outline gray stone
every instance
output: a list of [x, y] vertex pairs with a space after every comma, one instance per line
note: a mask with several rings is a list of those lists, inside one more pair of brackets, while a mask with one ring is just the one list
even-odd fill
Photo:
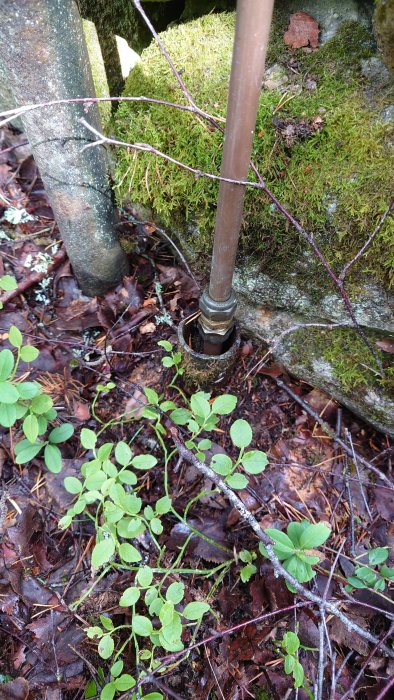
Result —
[[363, 76], [370, 82], [376, 92], [391, 86], [393, 80], [390, 72], [381, 59], [376, 56], [361, 61], [361, 67]]
[[394, 105], [390, 105], [384, 109], [381, 113], [380, 117], [383, 122], [389, 124], [394, 123]]

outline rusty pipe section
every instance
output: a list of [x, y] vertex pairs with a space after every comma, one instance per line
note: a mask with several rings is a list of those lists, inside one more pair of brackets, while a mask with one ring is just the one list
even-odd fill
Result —
[[[259, 99], [264, 71], [274, 0], [237, 0], [236, 25], [229, 90], [223, 155], [221, 169], [221, 177], [236, 180], [247, 180]], [[232, 281], [242, 217], [245, 186], [220, 181], [209, 289], [204, 292], [200, 301], [200, 326], [207, 349], [213, 345], [221, 345], [231, 332], [233, 326], [236, 301], [232, 288]]]

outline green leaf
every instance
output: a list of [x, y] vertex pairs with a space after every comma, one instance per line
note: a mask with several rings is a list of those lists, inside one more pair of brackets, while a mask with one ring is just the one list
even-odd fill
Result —
[[81, 492], [83, 487], [82, 488], [82, 483], [75, 477], [71, 476], [64, 478], [64, 484], [65, 488], [69, 493], [73, 494], [77, 494]]
[[97, 543], [94, 548], [92, 554], [91, 561], [93, 568], [98, 569], [100, 568], [112, 558], [115, 552], [115, 544], [112, 538], [107, 538]]
[[35, 361], [38, 357], [40, 353], [38, 349], [33, 346], [29, 345], [26, 345], [21, 348], [20, 355], [22, 361], [27, 362], [31, 362]]
[[67, 441], [73, 435], [74, 431], [74, 427], [69, 423], [65, 423], [55, 428], [49, 433], [48, 439], [50, 443], [55, 444], [61, 443]]
[[227, 415], [231, 413], [235, 408], [237, 404], [237, 397], [233, 395], [229, 394], [225, 394], [214, 399], [211, 409], [213, 413], [220, 415]]
[[[29, 444], [25, 445], [18, 453], [15, 460], [16, 464], [24, 464], [32, 460], [41, 450], [45, 443], [40, 441], [33, 445]], [[29, 441], [21, 441], [24, 443]], [[16, 449], [15, 452], [16, 455]]]
[[240, 577], [242, 582], [244, 583], [248, 582], [253, 575], [257, 572], [257, 567], [253, 564], [250, 563], [240, 569]]
[[114, 678], [118, 677], [121, 673], [124, 665], [123, 660], [120, 659], [114, 663], [111, 668], [110, 671], [111, 676]]
[[101, 461], [103, 462], [109, 459], [111, 453], [113, 448], [113, 443], [111, 442], [107, 442], [100, 446], [100, 447], [97, 452], [97, 458]]
[[41, 415], [39, 414], [44, 414], [52, 408], [53, 404], [53, 400], [49, 395], [45, 394], [40, 394], [33, 398], [30, 405], [30, 410], [35, 413]]
[[138, 588], [133, 586], [126, 589], [123, 593], [118, 604], [123, 607], [128, 607], [133, 605], [139, 600], [140, 596], [140, 592]]
[[159, 347], [161, 347], [168, 352], [171, 352], [173, 348], [172, 344], [168, 341], [166, 340], [162, 340], [157, 343]]
[[118, 476], [118, 478], [121, 483], [133, 486], [137, 483], [137, 477], [135, 473], [131, 471], [126, 469], [126, 470], [120, 472]]
[[390, 579], [390, 580], [394, 579], [394, 567], [388, 567], [385, 565], [383, 566], [382, 566], [380, 570], [380, 574], [386, 578]]
[[116, 445], [115, 450], [115, 458], [118, 463], [122, 466], [127, 466], [130, 462], [132, 458], [132, 453], [130, 448], [127, 443], [121, 441]]
[[300, 547], [304, 549], [312, 549], [321, 545], [327, 540], [331, 533], [331, 530], [325, 523], [321, 522], [316, 524], [311, 524], [306, 527], [302, 533], [300, 537]]
[[377, 565], [383, 563], [388, 558], [389, 552], [388, 547], [379, 547], [381, 548], [376, 548], [369, 551], [368, 555], [369, 559], [369, 563], [372, 565]]
[[[164, 700], [164, 696], [160, 693], [156, 692], [152, 692], [147, 695], [142, 696], [141, 700]], [[180, 647], [183, 648], [183, 647], [184, 646]], [[181, 649], [176, 649], [179, 650]]]
[[204, 614], [210, 610], [209, 604], [203, 602], [199, 602], [195, 601], [187, 604], [182, 613], [185, 618], [189, 620], [197, 620], [201, 619]]
[[154, 456], [145, 454], [135, 456], [132, 460], [132, 466], [137, 469], [145, 470], [146, 469], [150, 469], [157, 464], [157, 460]]
[[162, 402], [160, 405], [160, 409], [165, 412], [170, 410], [174, 410], [177, 408], [175, 403], [172, 401], [167, 400], [167, 401]]
[[282, 647], [287, 653], [291, 655], [295, 655], [298, 650], [300, 646], [300, 641], [298, 635], [293, 632], [289, 631], [284, 634], [282, 642]]
[[97, 441], [97, 437], [95, 433], [91, 430], [86, 428], [82, 428], [81, 432], [80, 439], [82, 446], [86, 449], [94, 449], [95, 446]]
[[206, 397], [207, 397], [206, 393], [201, 391], [192, 395], [190, 401], [190, 405], [193, 412], [198, 416], [200, 416], [204, 419], [210, 415], [211, 411], [210, 405]]
[[5, 291], [12, 291], [16, 289], [17, 289], [18, 285], [16, 280], [13, 276], [9, 275], [3, 275], [0, 279], [0, 288]]
[[237, 419], [232, 425], [230, 429], [230, 436], [234, 445], [239, 448], [244, 448], [248, 446], [252, 441], [253, 436], [251, 427], [247, 421], [243, 419]]
[[99, 637], [103, 636], [103, 631], [100, 627], [96, 626], [92, 626], [84, 630], [88, 638], [91, 639], [96, 638], [94, 637]]
[[[106, 684], [103, 688], [100, 694], [100, 700], [113, 700], [114, 696], [115, 696], [116, 690], [115, 682], [111, 682]], [[107, 658], [109, 657], [104, 656], [104, 657], [101, 654], [102, 658]]]
[[107, 475], [103, 471], [99, 470], [88, 477], [85, 482], [85, 488], [89, 490], [100, 490], [103, 485], [107, 480]]
[[136, 684], [135, 680], [131, 675], [127, 674], [124, 674], [115, 680], [115, 684], [117, 691], [122, 692], [124, 692], [130, 689]]
[[294, 545], [298, 548], [300, 547], [300, 538], [303, 532], [309, 523], [308, 524], [306, 520], [302, 522], [292, 522], [288, 525], [287, 529], [287, 533]]
[[111, 618], [107, 617], [104, 615], [100, 615], [100, 620], [102, 624], [104, 629], [105, 629], [108, 631], [113, 631], [114, 627], [113, 623]]
[[248, 479], [242, 474], [237, 472], [225, 478], [226, 483], [233, 489], [239, 490], [244, 489], [248, 486]]
[[157, 514], [162, 515], [167, 513], [171, 510], [172, 504], [172, 502], [170, 498], [166, 496], [165, 496], [157, 500], [155, 507], [155, 510]]
[[158, 535], [162, 534], [163, 530], [163, 526], [160, 519], [155, 517], [151, 519], [150, 523], [150, 527], [153, 533], [157, 535]]
[[173, 582], [168, 588], [166, 592], [166, 600], [177, 604], [182, 601], [184, 596], [184, 592], [185, 588], [183, 582]]
[[101, 658], [106, 659], [110, 658], [112, 656], [114, 649], [114, 641], [110, 635], [104, 635], [100, 640], [98, 647], [98, 652]]
[[144, 616], [138, 615], [134, 615], [132, 619], [132, 629], [134, 633], [140, 636], [147, 637], [151, 635], [153, 631], [152, 623], [150, 619]]
[[11, 344], [12, 345], [17, 348], [20, 348], [23, 342], [23, 338], [21, 333], [19, 329], [15, 326], [11, 326], [9, 330], [8, 339]]
[[96, 682], [93, 680], [95, 679], [91, 679], [86, 683], [84, 691], [84, 698], [85, 700], [89, 700], [96, 697], [97, 695], [97, 687]]
[[118, 548], [119, 554], [122, 560], [128, 563], [135, 563], [140, 561], [142, 557], [138, 550], [132, 545], [128, 543], [121, 543]]
[[23, 431], [26, 437], [30, 443], [34, 444], [37, 439], [39, 430], [38, 423], [36, 416], [32, 414], [26, 416], [23, 422]]
[[169, 368], [175, 365], [174, 361], [171, 357], [167, 356], [164, 356], [161, 361], [164, 367]]
[[163, 623], [163, 627], [160, 631], [163, 638], [168, 642], [172, 644], [180, 642], [183, 629], [180, 616], [177, 612], [173, 610], [172, 613], [172, 617], [171, 621], [167, 624]]
[[256, 450], [248, 452], [244, 454], [241, 461], [244, 468], [247, 473], [254, 474], [258, 474], [264, 471], [267, 464], [268, 464], [268, 460], [267, 456], [264, 452]]
[[8, 378], [12, 371], [14, 366], [14, 356], [10, 349], [5, 349], [0, 352], [0, 382], [4, 382]]
[[286, 674], [291, 674], [293, 671], [295, 665], [295, 661], [296, 661], [295, 657], [290, 655], [286, 655], [284, 661], [284, 669]]
[[266, 528], [265, 533], [275, 542], [274, 551], [276, 552], [280, 551], [281, 553], [290, 555], [294, 554], [295, 549], [294, 545], [289, 537], [283, 532], [273, 528]]
[[148, 387], [144, 387], [144, 392], [148, 400], [149, 404], [156, 405], [158, 405], [159, 401], [159, 397], [156, 391]]
[[220, 475], [224, 476], [228, 476], [232, 471], [233, 467], [233, 463], [229, 456], [219, 453], [213, 456], [210, 465], [213, 471]]
[[198, 449], [201, 451], [205, 451], [209, 450], [212, 446], [212, 441], [208, 439], [202, 439], [198, 444]]
[[283, 565], [286, 570], [300, 583], [308, 582], [315, 576], [315, 572], [314, 572], [309, 564], [302, 562], [297, 556], [293, 556], [286, 559]]
[[186, 409], [182, 408], [178, 408], [176, 409], [170, 413], [170, 417], [173, 422], [177, 425], [186, 425], [191, 418], [191, 412]]
[[33, 382], [23, 382], [15, 385], [21, 399], [26, 400], [32, 399], [36, 396], [41, 393], [41, 389], [39, 385]]
[[17, 404], [0, 404], [0, 424], [4, 427], [8, 428], [13, 426], [17, 419], [17, 407], [16, 409]]
[[19, 394], [17, 390], [14, 385], [9, 382], [0, 382], [0, 403], [9, 404], [16, 404], [19, 398]]
[[152, 582], [153, 578], [153, 573], [152, 569], [148, 566], [142, 566], [138, 571], [136, 577], [137, 583], [143, 588], [149, 587]]
[[294, 687], [297, 688], [302, 687], [304, 682], [304, 670], [300, 662], [296, 658], [293, 673], [294, 683]]
[[55, 473], [59, 473], [62, 468], [62, 460], [61, 453], [58, 447], [54, 445], [46, 444], [44, 451], [44, 462], [50, 472]]
[[350, 584], [355, 588], [359, 589], [363, 589], [367, 587], [364, 581], [361, 580], [354, 576], [348, 576], [347, 579]]
[[165, 627], [171, 625], [174, 618], [174, 603], [171, 601], [166, 601], [160, 609], [159, 618], [164, 628]]

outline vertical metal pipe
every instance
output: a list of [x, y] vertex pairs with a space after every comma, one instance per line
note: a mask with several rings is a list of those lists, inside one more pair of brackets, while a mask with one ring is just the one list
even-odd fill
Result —
[[[265, 60], [273, 9], [274, 0], [238, 0], [236, 26], [229, 91], [227, 115], [221, 173], [221, 177], [241, 180], [247, 179], [260, 92], [264, 73]], [[243, 210], [245, 186], [220, 182], [209, 292], [211, 299], [218, 302], [224, 302], [230, 298], [232, 289], [232, 280]]]

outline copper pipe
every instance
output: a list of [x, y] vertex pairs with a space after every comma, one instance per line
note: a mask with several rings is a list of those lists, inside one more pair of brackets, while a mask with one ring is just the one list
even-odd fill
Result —
[[[221, 170], [221, 177], [242, 180], [247, 180], [259, 99], [264, 72], [266, 54], [273, 9], [274, 0], [237, 0], [236, 25], [229, 92], [223, 156]], [[232, 280], [243, 212], [244, 186], [220, 182], [209, 292], [211, 299], [218, 302], [226, 301], [231, 297]]]

